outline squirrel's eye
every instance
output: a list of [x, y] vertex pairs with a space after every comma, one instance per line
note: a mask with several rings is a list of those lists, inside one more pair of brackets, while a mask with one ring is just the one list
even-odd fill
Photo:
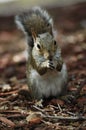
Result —
[[37, 44], [38, 49], [40, 49], [41, 48], [39, 44]]
[[56, 45], [56, 41], [54, 41], [54, 45]]

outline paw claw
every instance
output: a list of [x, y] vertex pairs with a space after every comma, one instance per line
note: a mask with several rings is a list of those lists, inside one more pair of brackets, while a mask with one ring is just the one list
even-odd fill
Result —
[[48, 68], [52, 69], [56, 69], [55, 68], [52, 62], [50, 60], [48, 63]]

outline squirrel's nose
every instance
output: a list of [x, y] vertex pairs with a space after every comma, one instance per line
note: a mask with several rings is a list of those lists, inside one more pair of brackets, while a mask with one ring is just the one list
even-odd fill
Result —
[[47, 53], [44, 53], [44, 57], [49, 60], [52, 61], [53, 57], [49, 52], [45, 52]]

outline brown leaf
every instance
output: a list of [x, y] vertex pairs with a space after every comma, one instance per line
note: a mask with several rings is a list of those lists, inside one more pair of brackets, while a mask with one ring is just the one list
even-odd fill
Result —
[[33, 112], [35, 113], [32, 113], [28, 116], [26, 118], [27, 122], [31, 123], [32, 124], [36, 124], [40, 123], [42, 118], [41, 119], [41, 115], [40, 112]]
[[77, 87], [71, 86], [67, 89], [70, 91], [77, 91]]
[[86, 98], [84, 97], [80, 97], [82, 98], [77, 99], [78, 103], [80, 103], [82, 106], [82, 104], [86, 104]]
[[52, 99], [51, 102], [52, 105], [57, 105], [58, 104], [62, 106], [64, 105], [64, 101], [63, 101], [59, 99]]

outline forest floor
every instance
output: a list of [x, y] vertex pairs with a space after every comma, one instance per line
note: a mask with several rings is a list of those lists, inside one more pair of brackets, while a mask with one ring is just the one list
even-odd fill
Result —
[[[81, 6], [76, 7], [76, 6], [67, 9], [69, 9], [70, 10], [64, 9], [56, 9], [50, 12], [57, 15], [56, 11], [58, 12], [59, 10], [58, 19], [55, 15], [55, 20], [56, 30], [58, 30], [57, 36], [57, 40], [62, 49], [62, 55], [67, 65], [69, 78], [68, 85], [68, 90], [67, 94], [63, 97], [60, 97], [57, 99], [54, 98], [49, 100], [44, 101], [42, 105], [41, 102], [30, 101], [29, 98], [29, 90], [27, 86], [26, 77], [26, 67], [25, 50], [24, 52], [25, 45], [25, 41], [23, 35], [18, 30], [6, 31], [4, 30], [0, 32], [0, 130], [86, 130], [86, 21], [84, 19], [84, 15], [82, 11]], [[77, 9], [78, 11], [79, 16], [76, 15]], [[72, 16], [74, 19], [70, 20]], [[83, 19], [81, 19], [82, 17], [82, 13], [83, 15]], [[85, 9], [86, 11], [86, 8], [82, 8]]]

